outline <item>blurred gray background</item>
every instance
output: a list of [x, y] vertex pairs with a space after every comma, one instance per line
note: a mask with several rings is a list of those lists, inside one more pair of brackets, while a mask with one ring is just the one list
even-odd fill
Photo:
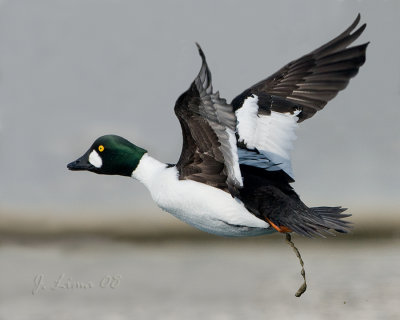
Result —
[[[354, 240], [331, 251], [338, 255], [343, 252], [341, 268], [334, 268], [337, 261], [324, 255], [323, 246], [330, 242], [303, 242], [311, 265], [315, 268], [314, 287], [321, 291], [310, 295], [308, 302], [281, 315], [310, 319], [330, 318], [336, 315], [376, 319], [373, 309], [386, 319], [396, 316], [400, 283], [394, 277], [399, 265], [398, 254], [400, 192], [400, 141], [399, 137], [400, 101], [400, 1], [227, 1], [27, 0], [0, 0], [0, 233], [5, 238], [0, 256], [7, 270], [0, 279], [4, 288], [0, 297], [0, 319], [25, 319], [26, 314], [12, 303], [23, 302], [35, 310], [38, 319], [52, 319], [51, 313], [80, 302], [82, 297], [69, 292], [31, 296], [34, 275], [42, 273], [53, 280], [64, 272], [87, 281], [92, 269], [97, 278], [115, 269], [125, 277], [125, 289], [114, 293], [108, 303], [116, 309], [110, 313], [97, 307], [103, 300], [91, 292], [85, 295], [93, 305], [80, 309], [83, 317], [98, 309], [106, 319], [145, 318], [188, 318], [191, 310], [203, 310], [197, 316], [212, 319], [261, 318], [272, 309], [259, 306], [277, 296], [275, 314], [294, 302], [291, 291], [299, 282], [295, 260], [283, 245], [267, 250], [268, 239], [241, 242], [207, 237], [158, 209], [143, 186], [128, 178], [67, 171], [66, 164], [84, 153], [98, 136], [111, 133], [121, 135], [149, 151], [151, 155], [164, 162], [175, 163], [179, 157], [182, 141], [180, 127], [173, 110], [176, 99], [188, 87], [200, 68], [200, 60], [194, 42], [199, 42], [205, 52], [213, 77], [214, 88], [229, 101], [249, 86], [271, 74], [288, 62], [307, 53], [335, 37], [351, 24], [359, 12], [368, 27], [356, 44], [372, 41], [367, 51], [367, 61], [346, 89], [311, 119], [301, 124], [292, 157], [296, 180], [294, 187], [308, 206], [340, 205], [350, 208], [356, 228], [354, 234], [373, 236], [367, 240]], [[266, 278], [260, 283], [251, 271], [252, 280], [241, 279], [242, 295], [229, 298], [236, 287], [228, 280], [238, 275], [222, 273], [227, 262], [248, 270], [250, 266], [234, 259], [244, 251], [255, 265], [268, 266], [278, 283]], [[222, 284], [189, 282], [196, 274], [184, 274], [189, 270], [201, 272], [208, 257], [207, 247], [211, 238], [219, 243], [210, 256], [226, 251], [227, 259], [213, 260], [209, 279], [227, 277]], [[200, 253], [198, 260], [192, 260], [190, 243], [167, 246], [164, 251], [154, 244], [148, 247], [136, 244], [141, 239], [175, 239], [181, 236], [185, 239], [205, 237], [205, 245], [195, 249]], [[57, 242], [60, 235], [74, 238], [76, 234], [102, 236], [111, 234], [130, 239], [130, 245], [104, 243], [90, 240], [89, 244]], [[158, 263], [159, 255], [163, 257], [160, 268], [166, 270], [187, 264], [169, 284], [158, 278], [152, 285], [154, 290], [145, 287], [160, 270], [135, 260], [135, 253], [149, 263]], [[288, 273], [276, 275], [276, 270], [286, 268], [278, 263], [290, 264], [294, 280], [281, 286]], [[251, 280], [262, 294], [239, 311], [238, 302], [255, 294]], [[166, 295], [170, 297], [151, 317], [148, 312], [152, 299], [161, 302]], [[337, 274], [334, 290], [325, 278], [341, 270], [347, 275], [341, 279]], [[175, 297], [169, 290], [183, 279], [188, 281], [186, 291], [178, 286]], [[376, 244], [376, 235], [393, 240], [381, 247]], [[131, 276], [142, 273], [145, 280], [139, 285]], [[382, 271], [391, 278], [372, 283]], [[352, 296], [357, 305], [351, 309], [344, 307]], [[180, 305], [182, 291], [192, 298]], [[341, 305], [340, 311], [328, 303], [331, 298]], [[129, 310], [130, 298], [142, 302]], [[19, 270], [21, 276], [9, 277], [6, 272]], [[360, 298], [357, 294], [370, 290], [371, 296]], [[172, 306], [179, 305], [183, 313], [174, 313]], [[39, 244], [25, 246], [40, 237]], [[377, 261], [388, 262], [370, 269]], [[221, 272], [218, 276], [212, 272], [213, 267]], [[355, 285], [347, 283], [349, 278], [355, 279]], [[113, 267], [107, 267], [107, 261], [116, 263]], [[36, 261], [29, 270], [23, 267], [32, 263]], [[199, 300], [203, 294], [212, 298]], [[318, 305], [329, 311], [314, 309]], [[340, 290], [347, 284], [350, 291]], [[313, 315], [305, 312], [314, 307]], [[291, 301], [281, 298], [289, 294]], [[281, 256], [281, 248], [288, 256]]]

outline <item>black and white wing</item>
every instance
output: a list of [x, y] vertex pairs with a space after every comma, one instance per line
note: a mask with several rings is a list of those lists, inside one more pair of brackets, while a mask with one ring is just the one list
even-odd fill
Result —
[[282, 170], [293, 179], [290, 157], [290, 151], [296, 138], [295, 131], [297, 124], [311, 117], [348, 85], [350, 79], [356, 75], [359, 69], [365, 63], [365, 54], [368, 43], [356, 46], [349, 47], [364, 31], [366, 23], [353, 32], [360, 20], [359, 14], [353, 24], [341, 34], [329, 42], [308, 54], [289, 63], [269, 77], [254, 85], [235, 98], [232, 102], [237, 118], [237, 132], [239, 147], [238, 151], [240, 163], [272, 170]]
[[236, 128], [236, 118], [231, 105], [227, 104], [225, 99], [220, 98], [218, 92], [213, 93], [211, 78], [211, 74], [208, 68], [204, 54], [199, 45], [197, 45], [202, 59], [202, 66], [198, 75], [191, 85], [189, 89], [178, 98], [174, 109], [181, 125], [183, 137], [183, 145], [180, 158], [176, 166], [179, 172], [179, 179], [189, 179], [219, 188], [234, 195], [238, 194], [238, 190], [243, 184], [239, 166], [235, 134]]

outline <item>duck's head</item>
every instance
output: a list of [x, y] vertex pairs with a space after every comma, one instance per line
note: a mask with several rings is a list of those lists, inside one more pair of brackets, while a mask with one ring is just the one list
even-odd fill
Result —
[[138, 165], [141, 158], [147, 151], [133, 144], [127, 140], [117, 135], [105, 135], [97, 139], [83, 156], [67, 165], [67, 168], [71, 170], [85, 170], [100, 174], [131, 176]]

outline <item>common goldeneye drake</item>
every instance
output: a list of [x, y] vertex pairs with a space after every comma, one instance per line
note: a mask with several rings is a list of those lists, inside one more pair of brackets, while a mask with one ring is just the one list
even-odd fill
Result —
[[308, 54], [289, 63], [269, 77], [248, 88], [229, 103], [213, 91], [210, 72], [202, 49], [197, 45], [202, 61], [202, 65], [199, 73], [187, 91], [178, 98], [174, 109], [182, 128], [183, 144], [180, 157], [176, 165], [168, 165], [153, 158], [144, 150], [118, 135], [106, 135], [98, 138], [84, 155], [77, 160], [68, 164], [69, 170], [87, 170], [95, 173], [133, 177], [144, 184], [159, 207], [198, 229], [221, 236], [254, 236], [278, 231], [285, 233], [295, 232], [307, 236], [322, 235], [331, 231], [348, 232], [350, 223], [341, 219], [351, 215], [342, 213], [346, 209], [339, 207], [307, 207], [290, 185], [294, 180], [291, 164], [290, 153], [298, 124], [311, 117], [320, 110], [344, 88], [365, 62], [365, 54], [368, 43], [349, 47], [364, 31], [366, 23], [356, 29], [360, 19], [359, 15], [350, 27], [334, 39]]

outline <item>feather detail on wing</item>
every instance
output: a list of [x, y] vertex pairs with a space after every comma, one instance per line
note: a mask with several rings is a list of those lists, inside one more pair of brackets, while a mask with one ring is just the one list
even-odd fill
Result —
[[296, 109], [293, 113], [287, 112], [283, 113], [270, 110], [268, 114], [259, 109], [259, 103], [261, 104], [257, 95], [250, 95], [244, 102], [241, 108], [235, 111], [238, 121], [237, 126], [237, 130], [239, 146], [239, 160], [240, 164], [252, 165], [258, 167], [264, 168], [270, 171], [283, 170], [293, 179], [293, 175], [290, 160], [290, 152], [293, 147], [293, 141], [297, 138], [294, 132], [297, 127], [298, 115], [301, 111]]
[[348, 48], [364, 31], [366, 23], [353, 32], [360, 20], [360, 14], [348, 29], [329, 42], [308, 54], [289, 63], [269, 77], [257, 83], [231, 101], [237, 117], [237, 132], [239, 147], [246, 151], [239, 150], [239, 163], [251, 165], [269, 170], [282, 170], [293, 179], [293, 174], [290, 159], [290, 151], [293, 147], [297, 123], [309, 118], [322, 108], [342, 90], [346, 87], [352, 77], [356, 75], [359, 69], [365, 62], [365, 54], [368, 43]]
[[183, 144], [181, 156], [177, 164], [180, 179], [188, 179], [204, 183], [222, 189], [235, 195], [243, 184], [239, 166], [235, 134], [236, 126], [236, 118], [231, 105], [227, 104], [225, 99], [220, 98], [219, 93], [213, 93], [211, 81], [211, 74], [208, 68], [204, 54], [199, 45], [197, 45], [202, 59], [202, 66], [198, 75], [188, 90], [180, 96], [175, 105], [175, 112], [181, 124], [183, 137]]
[[342, 90], [348, 85], [350, 79], [356, 75], [359, 69], [365, 63], [365, 54], [368, 43], [348, 48], [362, 33], [366, 27], [365, 23], [352, 33], [360, 21], [360, 15], [358, 15], [354, 22], [341, 34], [329, 42], [308, 54], [300, 58], [289, 63], [266, 79], [261, 81], [250, 88], [253, 93], [266, 93], [284, 98], [292, 102], [303, 106], [303, 110], [299, 116], [300, 122], [314, 115], [317, 111], [321, 109]]

